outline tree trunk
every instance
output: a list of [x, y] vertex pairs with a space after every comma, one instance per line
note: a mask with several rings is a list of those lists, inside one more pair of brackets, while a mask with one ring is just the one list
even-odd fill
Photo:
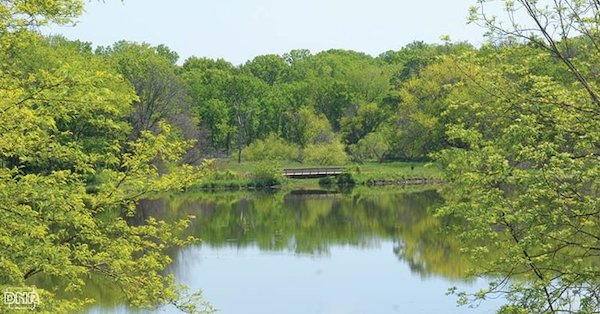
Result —
[[243, 134], [241, 119], [238, 115], [238, 137], [237, 141], [238, 157], [238, 163], [241, 163], [242, 146]]

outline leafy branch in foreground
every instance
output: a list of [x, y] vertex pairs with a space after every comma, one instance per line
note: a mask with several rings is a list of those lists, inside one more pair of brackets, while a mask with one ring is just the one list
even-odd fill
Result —
[[[41, 301], [35, 310], [44, 313], [64, 313], [79, 310], [94, 300], [77, 297], [58, 298], [58, 292], [80, 292], [91, 275], [104, 277], [120, 289], [131, 304], [138, 307], [154, 307], [166, 303], [179, 304], [190, 312], [212, 310], [196, 295], [187, 296], [170, 275], [163, 275], [163, 269], [172, 261], [164, 250], [196, 240], [183, 236], [190, 219], [168, 223], [148, 217], [143, 224], [136, 224], [128, 217], [134, 212], [136, 202], [149, 193], [183, 188], [203, 175], [203, 169], [178, 163], [191, 143], [180, 139], [169, 125], [163, 124], [155, 133], [145, 132], [134, 142], [128, 141], [131, 126], [127, 121], [132, 102], [137, 98], [131, 86], [109, 65], [92, 54], [84, 44], [55, 39], [45, 39], [29, 29], [47, 22], [69, 22], [81, 12], [82, 1], [1, 1], [0, 9], [0, 290], [36, 287]], [[49, 287], [37, 284], [43, 278], [52, 278], [56, 284]], [[1, 303], [0, 311], [5, 311], [7, 304]]]
[[[474, 295], [462, 294], [462, 301], [482, 300], [500, 292], [509, 303], [501, 309], [500, 313], [596, 313], [600, 307], [600, 156], [600, 114], [598, 110], [597, 83], [594, 67], [600, 57], [598, 50], [590, 49], [598, 44], [598, 3], [594, 1], [556, 1], [549, 3], [522, 0], [505, 2], [510, 25], [503, 26], [498, 18], [489, 16], [474, 8], [474, 17], [491, 30], [490, 34], [503, 41], [503, 45], [483, 56], [466, 55], [456, 63], [460, 73], [466, 77], [465, 84], [449, 95], [449, 105], [444, 115], [452, 117], [447, 134], [454, 147], [437, 154], [448, 170], [448, 181], [452, 183], [448, 196], [449, 202], [439, 214], [459, 217], [467, 223], [462, 231], [464, 241], [479, 243], [468, 251], [479, 262], [474, 274], [506, 279]], [[530, 19], [531, 25], [518, 24], [517, 15]], [[517, 45], [509, 41], [517, 39], [528, 45]]]

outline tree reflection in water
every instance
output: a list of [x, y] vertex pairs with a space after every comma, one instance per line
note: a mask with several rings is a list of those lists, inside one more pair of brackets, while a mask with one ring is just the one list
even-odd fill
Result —
[[[433, 188], [381, 188], [373, 189], [359, 187], [349, 191], [308, 190], [287, 192], [232, 192], [210, 193], [201, 192], [173, 194], [140, 201], [135, 216], [127, 218], [130, 224], [142, 224], [149, 217], [170, 221], [194, 215], [187, 233], [203, 240], [199, 245], [208, 245], [214, 248], [234, 247], [243, 248], [253, 246], [265, 251], [287, 251], [298, 255], [327, 256], [332, 247], [345, 245], [359, 248], [370, 248], [385, 241], [394, 242], [392, 253], [399, 259], [399, 266], [405, 262], [412, 272], [424, 277], [439, 276], [454, 280], [465, 280], [470, 261], [459, 252], [463, 244], [443, 227], [456, 222], [442, 220], [434, 216], [432, 211], [444, 201]], [[97, 300], [100, 306], [111, 307], [122, 302], [117, 288], [109, 289], [110, 283], [89, 277], [84, 294]], [[59, 283], [50, 278], [38, 278], [38, 285], [60, 287]], [[186, 248], [180, 248], [169, 253], [175, 263], [186, 263], [177, 259], [186, 257], [178, 252]]]

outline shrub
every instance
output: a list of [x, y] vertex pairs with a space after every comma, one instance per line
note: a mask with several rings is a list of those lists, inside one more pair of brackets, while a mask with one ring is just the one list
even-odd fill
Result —
[[278, 160], [297, 160], [299, 153], [299, 149], [297, 145], [291, 144], [286, 142], [275, 135], [272, 134], [263, 140], [257, 140], [252, 143], [242, 151], [242, 156], [244, 160], [249, 161]]
[[303, 162], [308, 163], [323, 165], [341, 165], [345, 164], [349, 160], [344, 150], [344, 146], [338, 141], [334, 141], [333, 143], [327, 144], [323, 144], [309, 145], [305, 148], [303, 158]]
[[281, 171], [278, 166], [271, 162], [260, 162], [256, 167], [252, 173], [251, 177], [255, 186], [260, 187], [267, 187], [277, 185], [282, 182], [282, 176]]
[[334, 178], [330, 177], [324, 177], [320, 179], [319, 180], [319, 185], [326, 186], [333, 185], [335, 183]]
[[338, 185], [342, 185], [351, 186], [356, 184], [356, 183], [352, 175], [352, 174], [347, 172], [342, 174], [337, 177], [337, 183]]

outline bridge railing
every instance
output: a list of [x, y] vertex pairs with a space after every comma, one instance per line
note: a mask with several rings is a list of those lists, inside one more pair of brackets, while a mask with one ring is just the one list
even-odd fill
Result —
[[346, 171], [346, 167], [321, 167], [317, 168], [291, 168], [283, 169], [283, 176], [292, 176], [313, 175], [337, 175], [341, 174]]

